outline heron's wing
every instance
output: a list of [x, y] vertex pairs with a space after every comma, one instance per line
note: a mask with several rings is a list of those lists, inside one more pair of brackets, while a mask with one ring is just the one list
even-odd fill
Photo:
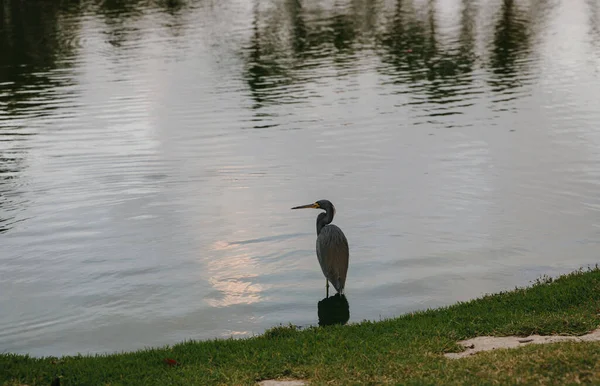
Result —
[[344, 289], [347, 274], [349, 258], [349, 248], [347, 239], [341, 229], [335, 225], [331, 224], [324, 227], [317, 238], [316, 244], [317, 256], [323, 273], [333, 285], [335, 289], [339, 292]]

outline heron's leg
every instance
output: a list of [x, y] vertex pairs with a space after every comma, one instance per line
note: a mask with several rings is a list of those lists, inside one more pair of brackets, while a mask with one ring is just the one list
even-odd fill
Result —
[[329, 282], [327, 278], [326, 279], [326, 295], [327, 299], [329, 297], [328, 293], [329, 287]]

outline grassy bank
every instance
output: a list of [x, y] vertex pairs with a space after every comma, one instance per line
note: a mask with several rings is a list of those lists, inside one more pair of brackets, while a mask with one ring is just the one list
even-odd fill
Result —
[[[526, 383], [563, 384], [582, 382], [600, 383], [600, 343], [559, 343], [547, 345], [530, 345], [518, 349], [493, 351], [458, 360], [446, 359], [443, 353], [462, 351], [456, 341], [480, 335], [583, 334], [600, 326], [600, 269], [576, 272], [553, 280], [540, 281], [529, 287], [485, 297], [445, 308], [410, 314], [392, 320], [301, 330], [280, 327], [267, 331], [263, 336], [241, 340], [223, 340], [181, 343], [172, 347], [107, 356], [50, 358], [37, 359], [11, 354], [0, 355], [0, 382], [6, 385], [49, 385], [54, 377], [61, 376], [61, 385], [167, 385], [252, 384], [259, 380], [277, 378], [299, 378], [314, 384], [377, 384], [390, 383], [413, 384], [437, 384]], [[166, 357], [178, 361], [177, 366], [165, 362]]]

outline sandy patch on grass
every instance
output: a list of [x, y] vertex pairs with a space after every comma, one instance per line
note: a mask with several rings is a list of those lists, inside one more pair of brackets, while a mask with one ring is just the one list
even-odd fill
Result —
[[563, 336], [559, 335], [547, 336], [533, 335], [526, 337], [518, 337], [514, 336], [502, 337], [483, 336], [457, 342], [468, 349], [459, 353], [446, 353], [445, 356], [452, 359], [457, 359], [473, 355], [482, 351], [488, 351], [496, 349], [504, 349], [520, 347], [529, 344], [541, 344], [571, 341], [577, 342], [594, 341], [600, 341], [600, 328], [582, 336]]
[[300, 380], [265, 380], [258, 383], [261, 386], [302, 386], [306, 385], [306, 383]]

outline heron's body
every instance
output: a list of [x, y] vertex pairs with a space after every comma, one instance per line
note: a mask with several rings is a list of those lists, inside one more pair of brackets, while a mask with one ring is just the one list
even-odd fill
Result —
[[347, 240], [344, 234], [340, 228], [333, 224], [330, 224], [323, 227], [316, 240], [316, 249], [317, 257], [324, 275], [333, 286], [337, 292], [343, 294], [347, 273], [349, 258], [349, 249]]
[[338, 293], [343, 294], [345, 286], [349, 260], [349, 249], [348, 242], [342, 230], [337, 226], [331, 223], [335, 213], [335, 208], [332, 203], [326, 200], [320, 200], [313, 204], [293, 208], [291, 209], [308, 208], [322, 209], [326, 212], [318, 214], [316, 225], [317, 229], [316, 252], [319, 263], [323, 273], [326, 278], [326, 293], [328, 297], [329, 281], [332, 284]]

